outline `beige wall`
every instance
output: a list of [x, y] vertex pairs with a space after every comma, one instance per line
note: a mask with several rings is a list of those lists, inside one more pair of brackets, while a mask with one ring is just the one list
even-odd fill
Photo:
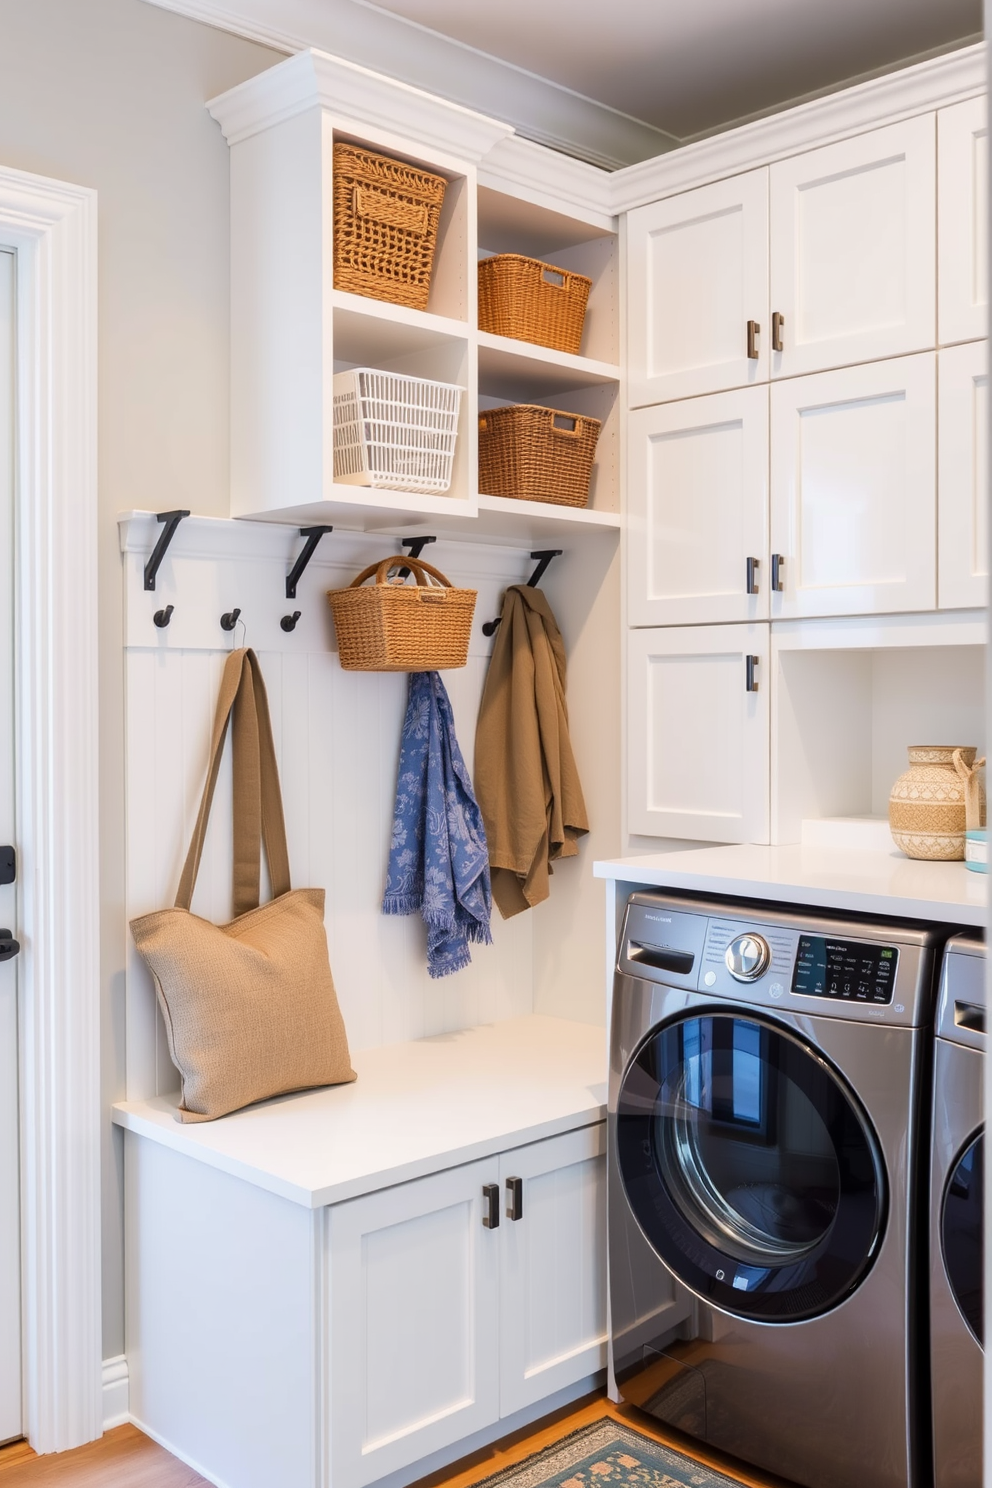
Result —
[[[187, 507], [201, 514], [228, 515], [228, 150], [219, 130], [203, 107], [204, 101], [280, 60], [276, 53], [134, 0], [0, 0], [0, 164], [94, 187], [99, 192], [99, 480], [102, 978], [103, 982], [103, 1086], [107, 1106], [124, 1091], [123, 734], [122, 602], [116, 516], [122, 509]], [[104, 1357], [123, 1352], [121, 1160], [107, 1120], [104, 1173]]]

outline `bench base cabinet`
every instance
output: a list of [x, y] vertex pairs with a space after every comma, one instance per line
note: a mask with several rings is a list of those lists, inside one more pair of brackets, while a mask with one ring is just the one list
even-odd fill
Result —
[[128, 1352], [132, 1418], [155, 1439], [222, 1488], [358, 1488], [388, 1476], [394, 1484], [421, 1476], [445, 1449], [450, 1460], [478, 1445], [481, 1432], [514, 1418], [598, 1374], [606, 1363], [605, 1248], [605, 1126], [599, 1123], [321, 1209], [308, 1209], [129, 1132], [126, 1139]]

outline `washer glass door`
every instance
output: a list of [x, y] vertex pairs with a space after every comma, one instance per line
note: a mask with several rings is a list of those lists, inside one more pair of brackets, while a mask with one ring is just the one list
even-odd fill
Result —
[[941, 1214], [941, 1241], [946, 1274], [957, 1305], [976, 1340], [983, 1343], [983, 1134], [972, 1137], [954, 1164], [944, 1193]]
[[744, 1017], [712, 1012], [682, 1016], [653, 1030], [632, 1059], [622, 1082], [617, 1115], [617, 1148], [622, 1181], [632, 1209], [651, 1245], [686, 1285], [732, 1314], [772, 1322], [797, 1320], [826, 1311], [850, 1293], [867, 1272], [879, 1248], [885, 1217], [885, 1179], [877, 1140], [853, 1093], [823, 1056], [789, 1030], [758, 1015]]

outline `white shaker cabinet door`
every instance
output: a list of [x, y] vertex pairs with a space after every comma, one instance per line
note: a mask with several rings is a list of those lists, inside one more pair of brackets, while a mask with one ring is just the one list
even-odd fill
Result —
[[501, 1416], [507, 1416], [597, 1372], [606, 1366], [606, 1125], [601, 1123], [502, 1154], [500, 1161], [503, 1192], [501, 1298]]
[[632, 412], [628, 424], [628, 619], [632, 626], [741, 622], [768, 617], [768, 388], [764, 385]]
[[988, 177], [987, 100], [981, 96], [938, 111], [938, 332], [941, 345], [979, 338], [987, 335], [988, 299]]
[[771, 376], [784, 377], [931, 348], [935, 345], [935, 122], [932, 112], [779, 162], [770, 167], [770, 309], [772, 316]]
[[938, 602], [941, 609], [984, 606], [987, 601], [988, 556], [988, 342], [977, 341], [945, 349], [939, 353], [938, 386]]
[[768, 172], [762, 168], [631, 211], [627, 219], [628, 349], [629, 399], [633, 407], [759, 382], [768, 379]]
[[934, 352], [777, 383], [771, 390], [771, 572], [773, 580], [771, 619], [930, 610], [936, 605], [935, 356]]
[[336, 1205], [327, 1211], [328, 1408], [330, 1412], [330, 1474], [334, 1488], [359, 1488], [499, 1420], [499, 1228], [484, 1228], [483, 1185], [499, 1185], [499, 1158], [493, 1157]]
[[630, 833], [728, 843], [768, 841], [769, 801], [769, 625], [760, 624], [632, 630], [628, 634], [628, 828]]

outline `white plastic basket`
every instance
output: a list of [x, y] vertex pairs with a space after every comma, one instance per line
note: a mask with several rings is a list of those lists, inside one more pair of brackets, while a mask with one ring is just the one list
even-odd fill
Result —
[[334, 478], [338, 482], [412, 492], [443, 493], [450, 488], [462, 389], [458, 386], [424, 379], [401, 376], [368, 368], [359, 368], [333, 376]]

